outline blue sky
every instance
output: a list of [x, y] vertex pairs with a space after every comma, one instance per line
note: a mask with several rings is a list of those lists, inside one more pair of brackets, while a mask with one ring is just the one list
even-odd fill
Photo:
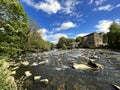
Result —
[[75, 38], [78, 36], [83, 36], [90, 33], [95, 32], [109, 32], [109, 27], [112, 22], [113, 21], [117, 21], [115, 22], [120, 23], [120, 0], [19, 0], [20, 2], [24, 7], [25, 11], [29, 17], [32, 17], [38, 24], [43, 29], [39, 29], [38, 32], [40, 32], [43, 39], [47, 40], [51, 42], [56, 43], [58, 42], [59, 38], [63, 36], [67, 38]]

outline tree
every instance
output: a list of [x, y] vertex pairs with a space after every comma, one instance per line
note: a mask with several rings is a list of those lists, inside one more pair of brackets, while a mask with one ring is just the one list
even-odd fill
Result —
[[104, 34], [103, 37], [103, 43], [108, 43], [108, 34]]
[[41, 28], [40, 28], [36, 22], [32, 19], [30, 17], [29, 22], [29, 26], [30, 24], [29, 31], [26, 44], [25, 47], [26, 45], [26, 51], [38, 52], [41, 51], [47, 51], [52, 49], [52, 44], [46, 41], [45, 42], [41, 36], [41, 33], [38, 32], [39, 29], [43, 29]]
[[16, 54], [21, 52], [22, 50], [23, 52], [24, 46], [26, 39], [27, 34], [29, 25], [28, 26], [27, 17], [26, 13], [25, 13], [23, 8], [17, 0], [0, 0], [0, 52], [3, 52], [10, 55], [16, 55]]
[[58, 42], [57, 47], [57, 48], [61, 48], [66, 47], [67, 41], [68, 40], [64, 37], [61, 37]]
[[65, 45], [68, 45], [74, 42], [75, 40], [72, 38], [68, 38], [67, 40], [67, 44]]
[[82, 37], [80, 36], [79, 36], [74, 40], [77, 42], [81, 42], [82, 41]]
[[110, 32], [108, 32], [108, 43], [111, 48], [120, 48], [120, 25], [119, 25], [115, 22], [113, 22], [110, 27], [109, 30], [110, 28]]

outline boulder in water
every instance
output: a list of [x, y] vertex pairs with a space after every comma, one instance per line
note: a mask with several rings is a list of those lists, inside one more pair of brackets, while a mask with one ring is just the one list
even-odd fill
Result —
[[41, 77], [42, 76], [34, 76], [34, 81], [39, 81]]
[[15, 75], [16, 73], [16, 71], [12, 71], [11, 74], [11, 75]]
[[78, 69], [84, 70], [97, 69], [102, 69], [104, 67], [102, 65], [95, 63], [91, 61], [87, 62], [89, 63], [83, 63], [79, 64], [77, 63], [73, 63], [73, 68]]
[[32, 66], [37, 66], [39, 64], [35, 62], [30, 65]]
[[48, 84], [49, 80], [47, 79], [43, 79], [39, 81], [44, 84]]
[[21, 63], [25, 66], [28, 66], [29, 64], [29, 62], [27, 61], [25, 61]]
[[113, 86], [116, 90], [120, 90], [120, 86], [116, 85], [113, 85]]
[[73, 63], [73, 68], [78, 69], [84, 70], [89, 69], [93, 69], [91, 67], [86, 64], [83, 64]]
[[25, 71], [25, 75], [28, 77], [32, 75], [30, 72], [31, 71]]

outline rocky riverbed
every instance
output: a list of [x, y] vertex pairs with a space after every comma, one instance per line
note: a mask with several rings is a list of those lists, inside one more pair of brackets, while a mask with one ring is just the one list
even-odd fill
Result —
[[[18, 87], [19, 90], [22, 88], [24, 90], [119, 90], [114, 86], [120, 86], [120, 53], [108, 50], [92, 49], [77, 49], [73, 50], [68, 50], [64, 51], [54, 50], [49, 52], [39, 53], [27, 53], [29, 54], [19, 56], [19, 57], [14, 59], [16, 62], [18, 67], [17, 68], [15, 67], [16, 74], [15, 72], [14, 75], [14, 76], [16, 80]], [[78, 65], [77, 69], [73, 67], [75, 66], [73, 65]], [[98, 66], [95, 65], [100, 65], [100, 68], [98, 68]]]

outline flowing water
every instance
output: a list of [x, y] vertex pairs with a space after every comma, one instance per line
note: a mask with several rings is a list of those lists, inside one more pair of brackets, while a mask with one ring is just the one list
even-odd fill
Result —
[[[103, 50], [87, 49], [77, 49], [75, 50], [63, 51], [59, 51], [55, 50], [48, 52], [46, 52], [39, 54], [38, 53], [34, 55], [33, 53], [23, 56], [24, 60], [26, 60], [30, 62], [31, 66], [25, 66], [21, 65], [19, 69], [18, 68], [17, 73], [15, 76], [16, 79], [20, 79], [22, 76], [26, 76], [24, 74], [25, 71], [30, 71], [32, 74], [32, 76], [25, 78], [23, 84], [22, 83], [23, 90], [117, 90], [111, 85], [115, 84], [119, 86], [120, 86], [120, 53], [116, 52]], [[88, 62], [90, 59], [97, 63], [98, 63], [104, 66], [103, 69], [97, 70], [77, 70], [72, 67], [72, 63], [74, 62], [79, 63], [84, 62]], [[34, 76], [38, 76], [39, 74], [41, 77], [41, 79], [48, 79], [49, 81], [50, 82], [46, 85], [39, 82], [35, 82], [33, 79]], [[38, 64], [36, 63], [43, 62], [43, 61], [46, 63], [36, 65]], [[35, 65], [32, 66], [33, 63], [35, 63], [37, 64]], [[93, 57], [94, 55], [94, 58], [90, 58]]]

